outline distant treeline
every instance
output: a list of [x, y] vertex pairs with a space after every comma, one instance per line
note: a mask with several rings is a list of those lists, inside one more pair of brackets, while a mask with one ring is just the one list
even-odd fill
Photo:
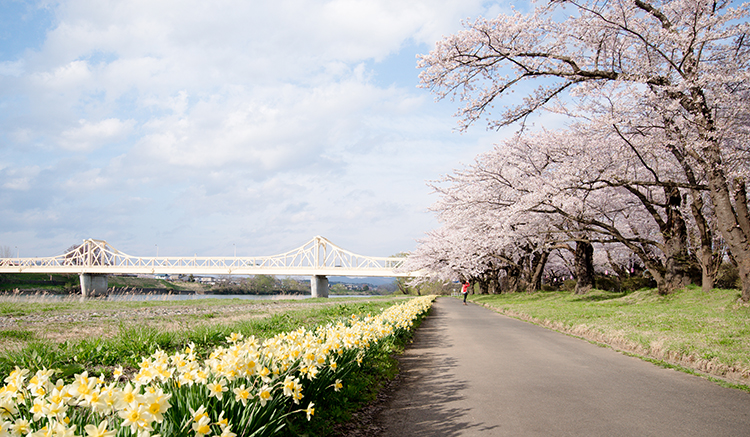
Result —
[[230, 283], [221, 283], [211, 286], [207, 291], [213, 294], [255, 294], [259, 295], [278, 294], [310, 294], [311, 292], [309, 281], [289, 278], [280, 279], [273, 276], [265, 275], [255, 275], [255, 276], [242, 279], [238, 282]]

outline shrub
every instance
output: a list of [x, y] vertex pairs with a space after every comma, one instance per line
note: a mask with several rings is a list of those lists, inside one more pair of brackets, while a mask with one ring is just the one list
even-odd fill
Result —
[[741, 284], [739, 276], [737, 267], [730, 263], [723, 263], [720, 267], [719, 272], [715, 281], [715, 285], [717, 288], [728, 289], [737, 289], [741, 288]]

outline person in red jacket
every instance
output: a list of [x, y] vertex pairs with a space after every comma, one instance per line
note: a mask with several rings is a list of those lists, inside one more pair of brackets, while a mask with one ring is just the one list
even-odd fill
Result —
[[464, 305], [467, 305], [466, 301], [467, 299], [470, 283], [467, 281], [463, 284], [461, 292], [463, 295], [463, 301]]

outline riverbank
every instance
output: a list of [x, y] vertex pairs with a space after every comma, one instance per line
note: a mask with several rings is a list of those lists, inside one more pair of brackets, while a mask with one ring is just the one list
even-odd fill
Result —
[[[80, 294], [80, 280], [77, 274], [14, 273], [0, 274], [0, 294], [4, 295], [17, 293], [32, 294], [69, 295]], [[128, 292], [135, 293], [203, 293], [210, 290], [210, 286], [196, 282], [171, 282], [163, 279], [116, 275], [108, 276], [109, 287], [113, 292], [122, 293]]]
[[507, 315], [541, 325], [649, 359], [666, 366], [678, 366], [732, 383], [750, 386], [750, 306], [740, 301], [736, 290], [714, 290], [710, 293], [704, 293], [697, 287], [689, 287], [666, 296], [659, 296], [655, 290], [642, 290], [628, 294], [595, 290], [585, 295], [575, 295], [568, 292], [545, 292], [470, 296], [472, 301]]

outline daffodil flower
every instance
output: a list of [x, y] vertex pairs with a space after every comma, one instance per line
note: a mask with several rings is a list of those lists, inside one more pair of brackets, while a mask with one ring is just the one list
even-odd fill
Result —
[[267, 385], [264, 385], [258, 392], [258, 398], [260, 401], [262, 407], [264, 407], [268, 401], [272, 400], [271, 388]]
[[342, 382], [340, 379], [336, 379], [335, 383], [333, 385], [335, 391], [338, 392], [343, 386]]
[[203, 416], [200, 420], [193, 423], [192, 428], [196, 433], [196, 437], [203, 437], [203, 436], [211, 433], [211, 425], [210, 420], [207, 416]]
[[215, 397], [219, 400], [222, 400], [224, 391], [225, 393], [229, 389], [225, 386], [225, 382], [222, 380], [216, 381], [206, 384], [209, 391], [209, 397]]
[[315, 403], [311, 402], [305, 410], [308, 422], [314, 414], [315, 411], [313, 407]]
[[113, 437], [117, 434], [117, 430], [108, 430], [108, 420], [104, 420], [97, 426], [90, 424], [85, 426], [84, 429], [87, 433], [87, 437]]
[[235, 395], [235, 401], [241, 402], [245, 407], [248, 401], [252, 396], [249, 390], [248, 390], [243, 383], [241, 386], [234, 389], [233, 391]]

